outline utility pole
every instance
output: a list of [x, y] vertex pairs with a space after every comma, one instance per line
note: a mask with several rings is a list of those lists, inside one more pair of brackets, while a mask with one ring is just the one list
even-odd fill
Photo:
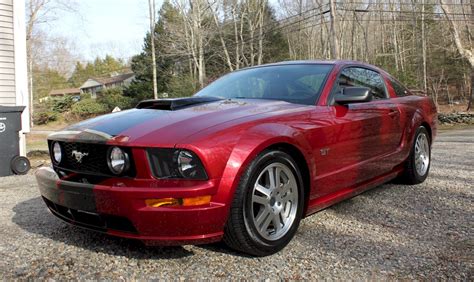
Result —
[[34, 113], [34, 107], [33, 86], [34, 88], [33, 81], [33, 63], [31, 53], [30, 53], [28, 57], [29, 81], [29, 105], [30, 123], [30, 127], [33, 127], [34, 125], [34, 117], [33, 119]]
[[426, 48], [425, 27], [425, 0], [422, 0], [421, 5], [421, 29], [422, 45], [423, 75], [423, 88], [426, 95], [427, 93], [427, 59]]
[[[474, 68], [472, 65], [471, 68], [471, 91], [468, 106], [466, 110], [467, 111], [469, 111], [473, 105], [472, 105], [474, 98]], [[471, 21], [474, 22], [474, 0], [470, 0], [471, 14]]]
[[336, 7], [335, 2], [334, 0], [330, 0], [330, 27], [331, 47], [331, 55], [332, 59], [338, 59], [340, 58], [339, 53], [337, 36], [336, 27]]
[[156, 64], [155, 43], [155, 0], [148, 0], [149, 4], [150, 24], [150, 30], [151, 46], [152, 58], [153, 80], [153, 89], [154, 99], [158, 99], [157, 86], [157, 75]]

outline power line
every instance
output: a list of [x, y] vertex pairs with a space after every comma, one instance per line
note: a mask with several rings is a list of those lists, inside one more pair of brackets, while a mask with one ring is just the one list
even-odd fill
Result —
[[[384, 10], [364, 9], [366, 10], [358, 9], [352, 9], [340, 8], [337, 10], [346, 11], [360, 12], [367, 13], [374, 12], [385, 13], [389, 13], [408, 14], [417, 14], [436, 15], [441, 15], [439, 16], [445, 15], [444, 13], [440, 12], [424, 12], [412, 11], [392, 10]], [[447, 13], [447, 15], [454, 15], [467, 16], [472, 15], [474, 14], [456, 13]]]
[[[432, 6], [439, 5], [439, 3], [427, 3], [409, 2], [411, 3], [403, 2], [397, 2], [399, 3], [391, 2], [380, 2], [376, 1], [378, 2], [336, 2], [336, 4], [349, 5], [353, 4], [360, 5], [384, 5], [405, 6], [423, 6], [421, 5], [428, 6]], [[468, 3], [446, 3], [446, 5], [453, 6], [469, 6], [472, 4]]]

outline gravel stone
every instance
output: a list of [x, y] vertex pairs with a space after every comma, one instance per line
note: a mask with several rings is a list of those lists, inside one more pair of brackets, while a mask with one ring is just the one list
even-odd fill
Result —
[[473, 228], [474, 148], [474, 128], [442, 132], [434, 144], [431, 172], [425, 183], [414, 186], [406, 186], [390, 183], [376, 188], [311, 216], [303, 220], [295, 238], [284, 250], [272, 256], [261, 258], [253, 258], [229, 250], [222, 243], [198, 246], [166, 247], [146, 247], [137, 241], [117, 238], [81, 229], [64, 223], [49, 213], [41, 199], [33, 175], [7, 177], [0, 179], [0, 276], [4, 279], [111, 279], [115, 280], [146, 279], [169, 279], [178, 280], [202, 278], [221, 279], [320, 279], [327, 278], [347, 280], [412, 279], [433, 280], [474, 280], [474, 232]]

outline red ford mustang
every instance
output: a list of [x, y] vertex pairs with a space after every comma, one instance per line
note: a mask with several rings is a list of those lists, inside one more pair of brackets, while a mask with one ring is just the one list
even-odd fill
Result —
[[53, 166], [36, 171], [36, 175], [42, 197], [53, 214], [72, 224], [122, 237], [139, 239], [150, 245], [197, 244], [223, 240], [232, 248], [256, 256], [268, 255], [279, 251], [292, 239], [302, 218], [336, 203], [395, 178], [407, 184], [421, 183], [426, 179], [430, 166], [430, 151], [437, 127], [436, 109], [431, 99], [414, 95], [385, 71], [370, 65], [349, 61], [305, 61], [271, 64], [235, 71], [219, 79], [190, 98], [143, 101], [134, 109], [90, 119], [48, 136], [48, 140]]

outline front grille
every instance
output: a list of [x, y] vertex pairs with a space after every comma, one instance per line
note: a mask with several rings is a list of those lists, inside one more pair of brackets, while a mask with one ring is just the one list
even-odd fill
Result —
[[[109, 174], [110, 172], [107, 163], [107, 154], [108, 146], [99, 144], [78, 143], [74, 143], [60, 142], [60, 144], [63, 149], [64, 158], [60, 166], [69, 169], [85, 173], [94, 173]], [[73, 153], [74, 152], [79, 152], [85, 154], [79, 162]]]
[[129, 219], [120, 216], [108, 215], [101, 214], [89, 212], [68, 208], [57, 204], [43, 197], [46, 204], [53, 214], [67, 222], [75, 225], [94, 230], [102, 232], [106, 232], [108, 230], [114, 230], [131, 233], [138, 233], [134, 226]]
[[[62, 149], [63, 157], [60, 164], [54, 166], [55, 168], [77, 173], [104, 176], [113, 176], [107, 164], [107, 156], [110, 145], [89, 143], [69, 142], [59, 142]], [[121, 148], [129, 155], [131, 164], [128, 171], [123, 176], [134, 176], [134, 169], [131, 151], [129, 148]], [[77, 158], [78, 154], [82, 154], [82, 158]]]

